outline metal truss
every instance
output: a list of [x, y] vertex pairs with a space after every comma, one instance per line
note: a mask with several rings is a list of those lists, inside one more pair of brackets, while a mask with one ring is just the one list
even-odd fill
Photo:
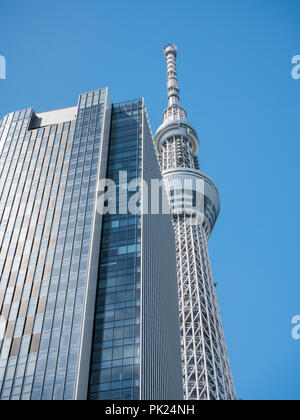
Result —
[[192, 146], [191, 140], [186, 138], [183, 136], [173, 136], [166, 139], [163, 144], [161, 148], [161, 152], [162, 160], [161, 162], [162, 166], [162, 170], [165, 170], [177, 168], [195, 168], [195, 160], [193, 155], [190, 150], [191, 150]]
[[202, 226], [191, 223], [191, 219], [184, 216], [174, 216], [173, 220], [176, 242], [179, 301], [184, 387], [185, 400], [232, 400], [236, 399], [235, 391], [222, 327], [208, 251], [206, 234]]

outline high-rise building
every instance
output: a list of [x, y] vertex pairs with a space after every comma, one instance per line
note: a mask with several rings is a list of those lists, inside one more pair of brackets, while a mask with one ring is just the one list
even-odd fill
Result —
[[[127, 202], [136, 201], [136, 206], [144, 208], [147, 198], [146, 187], [141, 182], [135, 191], [128, 191], [130, 182], [142, 178], [148, 183], [161, 177], [143, 99], [111, 104], [107, 88], [80, 95], [77, 106], [38, 114], [31, 108], [9, 114], [0, 121], [0, 400], [147, 399], [183, 399], [175, 244], [171, 216], [144, 212], [128, 212]], [[111, 197], [106, 198], [107, 184], [102, 192], [100, 185], [105, 178], [110, 179], [118, 196], [117, 211], [106, 214], [105, 210], [114, 205]]]
[[179, 104], [179, 93], [176, 66], [177, 46], [170, 44], [163, 49], [167, 63], [168, 85], [167, 83], [168, 105], [163, 114], [163, 123], [156, 132], [156, 147], [160, 157], [161, 170], [165, 181], [170, 202], [176, 241], [177, 267], [179, 299], [179, 307], [181, 334], [182, 362], [185, 400], [234, 400], [236, 396], [221, 321], [210, 263], [207, 242], [220, 211], [220, 204], [218, 192], [214, 182], [199, 170], [198, 158], [199, 142], [196, 132], [192, 125], [187, 122], [187, 115], [185, 111]]

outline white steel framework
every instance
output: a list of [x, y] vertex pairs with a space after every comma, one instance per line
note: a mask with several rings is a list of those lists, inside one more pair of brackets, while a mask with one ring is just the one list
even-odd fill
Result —
[[[200, 172], [197, 155], [199, 144], [197, 135], [193, 127], [188, 123], [185, 110], [179, 106], [179, 93], [176, 69], [177, 46], [169, 44], [163, 49], [167, 62], [168, 82], [168, 106], [163, 115], [164, 122], [156, 132], [156, 147], [159, 154], [162, 173], [165, 181], [171, 204], [175, 234], [177, 261], [177, 270], [179, 297], [179, 302], [184, 393], [186, 400], [235, 400], [236, 396], [223, 331], [210, 262], [207, 242], [219, 213], [220, 206], [218, 193], [215, 185], [208, 177]], [[193, 182], [193, 190], [196, 180], [200, 179], [203, 184], [203, 191], [189, 191], [201, 198], [192, 212], [190, 206], [192, 197], [184, 192], [180, 195], [173, 185], [189, 177]], [[190, 200], [186, 208], [184, 202]]]

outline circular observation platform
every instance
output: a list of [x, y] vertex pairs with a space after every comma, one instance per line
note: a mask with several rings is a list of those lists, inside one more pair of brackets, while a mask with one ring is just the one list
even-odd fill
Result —
[[183, 136], [191, 140], [193, 145], [192, 152], [195, 155], [197, 155], [199, 148], [199, 142], [198, 137], [196, 131], [192, 125], [185, 121], [179, 120], [174, 120], [169, 122], [164, 123], [160, 126], [156, 132], [155, 139], [155, 145], [158, 152], [160, 153], [160, 148], [163, 142], [170, 137], [175, 136]]
[[213, 229], [220, 212], [220, 200], [218, 191], [214, 182], [204, 174], [197, 170], [186, 168], [177, 168], [164, 171], [162, 173], [170, 203], [170, 208], [172, 216], [183, 216], [191, 219], [192, 224], [202, 225], [206, 232], [208, 238]]

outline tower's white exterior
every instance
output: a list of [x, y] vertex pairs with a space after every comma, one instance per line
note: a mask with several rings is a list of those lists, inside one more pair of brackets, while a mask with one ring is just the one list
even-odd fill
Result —
[[234, 400], [236, 396], [223, 331], [217, 300], [215, 287], [210, 264], [207, 241], [212, 231], [220, 210], [219, 194], [215, 185], [207, 176], [200, 172], [197, 155], [199, 147], [199, 141], [195, 130], [187, 121], [186, 111], [179, 105], [179, 93], [176, 69], [177, 46], [169, 44], [163, 49], [167, 62], [168, 82], [168, 105], [163, 115], [164, 123], [157, 129], [155, 142], [160, 159], [162, 173], [168, 193], [172, 211], [175, 234], [177, 258], [177, 270], [178, 282], [184, 392], [186, 400]]

